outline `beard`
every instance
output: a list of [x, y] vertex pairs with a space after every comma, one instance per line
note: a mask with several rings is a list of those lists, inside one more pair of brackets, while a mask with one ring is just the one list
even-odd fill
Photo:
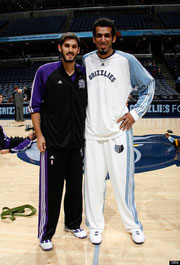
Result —
[[107, 54], [107, 51], [105, 50], [99, 50], [98, 52], [100, 53], [98, 54], [105, 55]]
[[[74, 62], [76, 58], [76, 56], [73, 57], [75, 58], [70, 59], [65, 57], [67, 56], [65, 55], [62, 51], [61, 56], [65, 62], [70, 63]], [[74, 55], [74, 54], [73, 53], [73, 55]]]

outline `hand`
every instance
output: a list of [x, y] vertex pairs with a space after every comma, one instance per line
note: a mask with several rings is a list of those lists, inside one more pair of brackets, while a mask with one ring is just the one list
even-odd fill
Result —
[[36, 134], [34, 130], [32, 133], [31, 131], [28, 135], [29, 139], [33, 141], [34, 140], [36, 139]]
[[46, 144], [45, 139], [42, 134], [41, 136], [37, 137], [37, 146], [40, 152], [45, 152], [46, 150]]
[[167, 139], [169, 137], [169, 133], [166, 133], [165, 136]]
[[120, 124], [120, 129], [124, 130], [122, 131], [126, 130], [128, 131], [132, 126], [135, 122], [134, 118], [133, 117], [130, 113], [129, 111], [128, 113], [122, 116], [117, 122], [118, 123], [122, 121], [121, 126]]
[[0, 154], [6, 154], [10, 152], [10, 150], [8, 149], [2, 149], [1, 151], [0, 149]]

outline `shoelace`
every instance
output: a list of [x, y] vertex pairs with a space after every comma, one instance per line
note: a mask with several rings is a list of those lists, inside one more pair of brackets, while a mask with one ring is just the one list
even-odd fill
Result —
[[83, 230], [84, 229], [81, 228], [73, 230], [74, 233], [77, 233], [83, 231]]
[[42, 243], [47, 243], [52, 242], [48, 239], [41, 242]]

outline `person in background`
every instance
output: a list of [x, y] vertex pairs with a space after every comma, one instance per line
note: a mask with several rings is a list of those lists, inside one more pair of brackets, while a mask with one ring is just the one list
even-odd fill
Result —
[[30, 88], [25, 86], [24, 89], [24, 101], [29, 102], [29, 101], [31, 97], [31, 89]]
[[82, 239], [87, 237], [85, 230], [81, 228], [82, 216], [82, 177], [84, 136], [87, 96], [85, 77], [85, 70], [79, 65], [74, 62], [80, 50], [80, 41], [77, 35], [73, 33], [66, 33], [61, 36], [58, 48], [61, 54], [61, 61], [46, 64], [41, 66], [36, 73], [31, 92], [31, 98], [29, 106], [34, 129], [37, 136], [37, 147], [39, 148], [41, 156], [40, 165], [39, 221], [38, 228], [38, 237], [40, 241], [40, 247], [45, 251], [53, 249], [52, 238], [55, 233], [59, 217], [64, 184], [66, 181], [65, 190], [64, 203], [65, 221], [64, 230], [71, 233], [76, 237]]
[[16, 117], [15, 119], [18, 123], [18, 121], [22, 121], [24, 120], [23, 115], [24, 117], [23, 110], [24, 98], [22, 93], [22, 89], [18, 89], [18, 92], [16, 93], [14, 97], [15, 109]]
[[7, 103], [13, 103], [13, 97], [14, 96], [10, 95], [7, 101]]
[[178, 149], [176, 150], [180, 150], [180, 139], [178, 139], [173, 137], [167, 132], [166, 134], [165, 132], [165, 136], [175, 147], [176, 148]]
[[[95, 43], [97, 50], [84, 55], [83, 60], [86, 71], [88, 96], [87, 113], [85, 133], [86, 142], [85, 149], [85, 207], [87, 222], [90, 233], [90, 241], [94, 244], [100, 244], [102, 240], [102, 233], [104, 229], [104, 218], [103, 214], [105, 183], [106, 175], [109, 174], [116, 199], [121, 219], [127, 232], [132, 233], [132, 238], [135, 243], [140, 244], [144, 242], [145, 238], [142, 225], [138, 218], [135, 202], [135, 197], [134, 190], [135, 186], [134, 181], [134, 155], [132, 125], [145, 114], [153, 98], [155, 87], [155, 82], [153, 78], [134, 56], [132, 55], [112, 48], [112, 44], [116, 42], [116, 29], [113, 21], [106, 18], [96, 20], [93, 26], [93, 42]], [[130, 112], [126, 106], [129, 95], [135, 89], [139, 89], [139, 99]]]
[[2, 103], [7, 103], [7, 100], [5, 96], [3, 96]]
[[33, 142], [36, 138], [36, 136], [35, 132], [30, 132], [27, 137], [8, 137], [4, 131], [3, 127], [0, 124], [0, 154], [5, 154], [10, 152], [11, 153], [16, 153], [21, 151], [25, 151], [26, 149], [30, 148]]
[[5, 96], [1, 94], [0, 95], [0, 104], [3, 103], [7, 103], [8, 102]]

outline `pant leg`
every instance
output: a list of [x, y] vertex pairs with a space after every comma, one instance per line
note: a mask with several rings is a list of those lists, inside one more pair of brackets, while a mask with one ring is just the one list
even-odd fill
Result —
[[[136, 207], [135, 202], [135, 196], [134, 192], [135, 188], [134, 179], [134, 154], [133, 141], [132, 130], [128, 130], [130, 131], [126, 132], [121, 136], [114, 139], [109, 140], [106, 144], [106, 154], [108, 166], [108, 170], [110, 175], [110, 178], [115, 196], [117, 203], [120, 215], [125, 228], [130, 233], [133, 229], [142, 228], [141, 224], [138, 220]], [[123, 149], [121, 152], [121, 148]]]
[[16, 121], [19, 121], [20, 119], [20, 111], [19, 107], [16, 107]]
[[23, 110], [23, 106], [21, 106], [20, 109], [20, 120], [22, 121], [24, 117]]
[[84, 174], [85, 180], [84, 184], [85, 192], [85, 202], [86, 222], [89, 229], [95, 229], [101, 231], [104, 229], [104, 216], [103, 212], [104, 200], [105, 180], [107, 173], [104, 154], [104, 142], [96, 141], [86, 140], [85, 157], [85, 169]]
[[74, 229], [79, 228], [82, 221], [82, 179], [83, 175], [82, 171], [83, 163], [83, 158], [81, 153], [79, 149], [77, 150], [69, 151], [68, 154], [67, 160], [66, 181], [66, 188], [64, 200], [65, 223], [65, 226], [69, 228], [70, 229]]
[[38, 236], [41, 241], [42, 240], [51, 239], [55, 232], [57, 224], [59, 218], [61, 201], [63, 190], [64, 183], [65, 167], [66, 166], [65, 162], [65, 158], [62, 152], [53, 152], [47, 151], [42, 153], [41, 152], [40, 169], [40, 174], [39, 197], [39, 213]]
[[9, 148], [13, 148], [17, 146], [21, 143], [27, 139], [27, 137], [11, 137], [11, 139], [10, 143]]

